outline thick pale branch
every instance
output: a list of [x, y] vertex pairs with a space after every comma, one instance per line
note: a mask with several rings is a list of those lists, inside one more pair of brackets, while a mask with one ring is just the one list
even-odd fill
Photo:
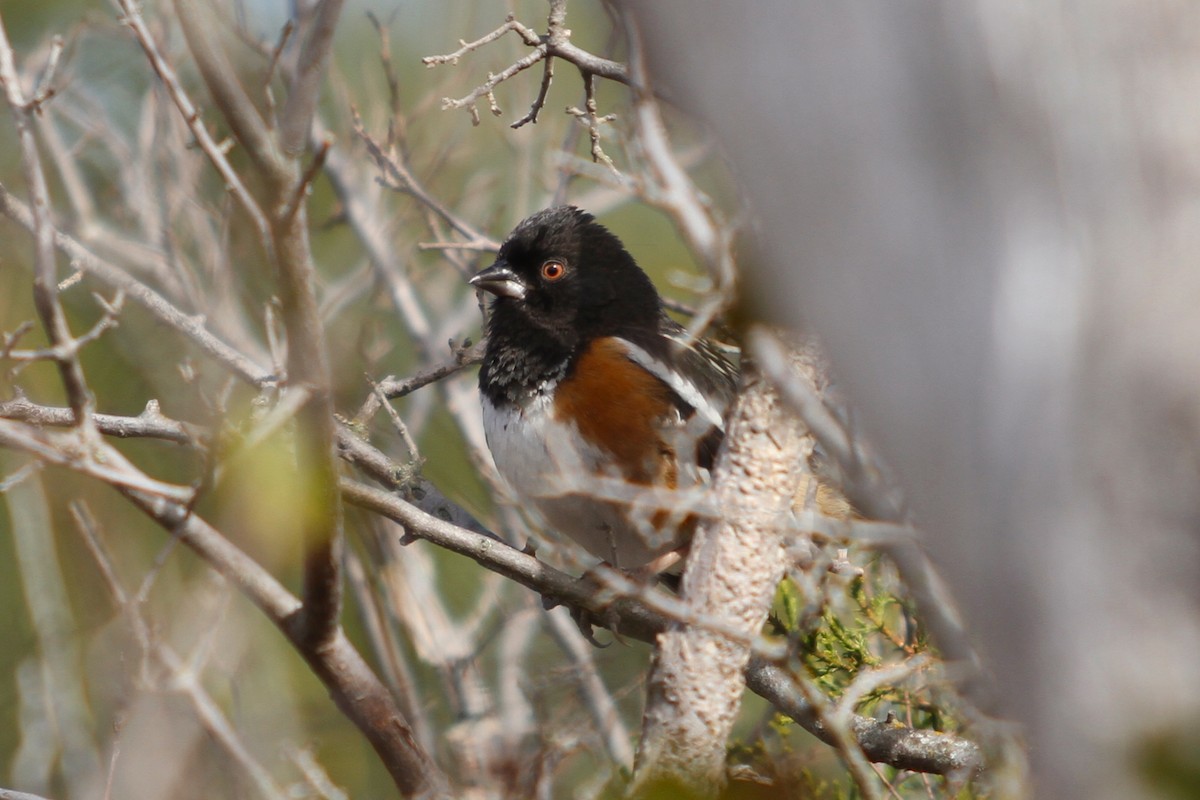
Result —
[[[597, 619], [616, 619], [615, 630], [625, 637], [651, 642], [678, 619], [652, 610], [637, 599], [626, 597], [607, 603], [598, 596], [593, 582], [574, 578], [489, 535], [460, 527], [411, 505], [392, 494], [344, 479], [341, 486], [347, 502], [383, 515], [404, 526], [407, 533], [478, 561], [481, 565], [537, 592], [548, 600], [593, 613]], [[850, 724], [865, 755], [871, 760], [909, 770], [947, 775], [966, 774], [982, 768], [983, 756], [976, 744], [957, 736], [913, 729], [853, 714]], [[745, 670], [747, 686], [825, 742], [833, 741], [787, 671], [759, 656], [752, 656]]]
[[[683, 583], [683, 600], [701, 613], [719, 618], [751, 637], [761, 630], [786, 565], [784, 539], [792, 507], [812, 452], [812, 438], [769, 385], [748, 369], [743, 378], [745, 385], [733, 414], [716, 468], [715, 502], [725, 512], [715, 523], [700, 528], [692, 544]], [[660, 636], [650, 679], [636, 779], [638, 785], [653, 785], [664, 780], [690, 788], [698, 796], [716, 795], [725, 780], [726, 742], [739, 713], [744, 686], [743, 672], [751, 655], [750, 647], [701, 627], [680, 625]]]
[[280, 184], [288, 184], [290, 176], [289, 160], [282, 155], [265, 121], [246, 91], [222, 48], [214, 39], [214, 31], [220, 28], [213, 23], [210, 15], [198, 7], [196, 0], [175, 0], [175, 7], [182, 31], [206, 85], [222, 115], [254, 164], [271, 180]]
[[295, 73], [290, 80], [288, 97], [282, 112], [279, 127], [280, 148], [285, 155], [296, 157], [306, 148], [321, 83], [324, 78], [337, 22], [345, 0], [322, 0], [309, 29], [303, 33]]
[[548, 57], [543, 60], [543, 74], [538, 93], [530, 108], [529, 112], [522, 118], [511, 124], [511, 128], [516, 129], [530, 123], [536, 123], [539, 115], [545, 104], [553, 78], [553, 69], [554, 59]]
[[216, 41], [194, 0], [176, 0], [175, 5], [188, 46], [220, 111], [266, 182], [267, 218], [284, 325], [287, 335], [287, 379], [291, 384], [305, 388], [311, 399], [297, 415], [296, 470], [304, 477], [311, 511], [303, 519], [299, 538], [304, 548], [304, 625], [313, 642], [335, 635], [341, 608], [341, 582], [342, 514], [336, 486], [334, 409], [332, 401], [329, 358], [315, 294], [317, 279], [310, 246], [306, 208], [300, 196], [306, 184], [295, 155], [306, 142], [316, 96], [341, 0], [326, 0], [320, 8], [307, 37], [284, 121], [291, 127], [281, 133], [285, 141], [278, 142], [247, 94], [223, 48]]
[[[427, 485], [413, 488], [419, 495], [415, 506], [390, 493], [344, 479], [341, 486], [346, 501], [380, 514], [404, 526], [408, 534], [477, 560], [484, 568], [514, 580], [550, 600], [592, 612], [597, 619], [614, 619], [620, 635], [649, 642], [679, 619], [678, 608], [651, 609], [639, 598], [623, 597], [610, 603], [597, 594], [594, 582], [574, 578], [497, 539], [468, 514]], [[849, 724], [868, 759], [910, 770], [948, 775], [969, 773], [982, 767], [982, 755], [975, 744], [956, 736], [907, 728], [854, 715]], [[274, 578], [201, 521], [185, 542], [228, 577], [281, 628], [301, 606]], [[822, 740], [832, 743], [832, 738], [787, 671], [754, 654], [745, 670], [747, 686]], [[345, 458], [387, 485], [396, 485], [399, 466], [342, 427], [338, 444]], [[179, 424], [169, 420], [142, 423], [146, 413], [136, 419], [96, 415], [98, 427], [115, 436], [131, 431], [172, 441], [181, 440]], [[41, 425], [68, 425], [70, 409], [39, 407], [17, 399], [0, 408], [0, 415]], [[131, 499], [171, 530], [186, 513], [183, 507], [142, 492]], [[31, 453], [52, 463], [64, 463], [52, 447], [27, 431], [5, 445]]]

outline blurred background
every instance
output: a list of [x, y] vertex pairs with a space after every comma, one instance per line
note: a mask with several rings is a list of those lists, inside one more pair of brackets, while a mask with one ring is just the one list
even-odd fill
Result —
[[[994, 681], [969, 699], [1028, 739], [1038, 796], [1079, 798], [1200, 797], [1200, 275], [1198, 9], [1172, 2], [799, 3], [769, 0], [754, 5], [664, 0], [638, 8], [651, 70], [666, 98], [670, 133], [680, 160], [728, 218], [746, 219], [738, 313], [818, 335], [864, 428], [890, 465]], [[0, 603], [11, 612], [0, 632], [0, 785], [66, 798], [111, 797], [373, 796], [390, 792], [387, 773], [277, 632], [221, 580], [98, 482], [0, 450]], [[528, 52], [512, 34], [436, 69], [420, 62], [493, 30], [509, 11], [540, 31], [545, 4], [348, 2], [318, 117], [334, 143], [329, 174], [314, 182], [309, 214], [339, 409], [352, 418], [377, 380], [450, 361], [454, 346], [479, 336], [479, 308], [462, 279], [490, 259], [486, 250], [445, 248], [453, 226], [405, 192], [384, 188], [352, 120], [400, 154], [424, 188], [493, 240], [531, 211], [565, 198], [600, 215], [676, 302], [695, 307], [714, 287], [671, 216], [589, 155], [588, 129], [561, 109], [585, 104], [579, 74], [561, 64], [539, 122], [511, 130], [538, 93], [536, 69], [496, 88], [501, 115], [441, 108]], [[272, 280], [249, 225], [202, 156], [113, 5], [60, 0], [0, 5], [21, 69], [35, 79], [62, 35], [54, 96], [37, 122], [59, 227], [162, 292], [265, 365], [278, 361]], [[430, 744], [464, 776], [493, 776], [502, 764], [472, 764], [486, 726], [500, 722], [535, 739], [558, 796], [594, 796], [629, 761], [648, 649], [639, 645], [576, 651], [562, 620], [544, 621], [536, 598], [456, 556], [417, 544], [396, 556], [397, 531], [352, 510], [350, 634], [375, 660]], [[81, 355], [102, 412], [134, 416], [155, 398], [166, 414], [236, 443], [262, 418], [265, 400], [129, 303], [119, 322]], [[525, 535], [488, 476], [471, 369], [396, 401], [428, 480], [491, 525]], [[197, 510], [294, 588], [293, 527], [302, 489], [287, 478], [288, 439], [278, 435], [241, 452]], [[272, 102], [269, 63], [289, 8], [268, 1], [226, 4], [216, 29], [243, 74], [259, 78], [263, 107]], [[0, 222], [0, 328], [8, 336], [32, 318], [29, 236], [6, 218]], [[624, 87], [597, 82], [604, 147], [625, 177], [644, 174]], [[205, 95], [167, 3], [146, 3], [145, 18], [218, 139], [229, 136]], [[833, 752], [791, 732], [775, 738], [812, 778], [800, 796], [856, 796]], [[117, 446], [153, 476], [188, 484], [205, 469], [194, 449], [134, 438]], [[628, 58], [604, 6], [577, 0], [568, 10], [573, 42], [592, 52]], [[53, 365], [2, 363], [0, 397], [64, 404]], [[62, 294], [77, 334], [103, 316], [87, 279]], [[24, 197], [12, 123], [0, 124], [0, 184]], [[401, 462], [411, 455], [382, 414], [370, 424], [371, 440]], [[948, 796], [958, 788], [892, 774], [899, 796]], [[579, 688], [597, 674], [623, 730], [596, 721], [599, 701]], [[375, 210], [366, 224], [387, 246], [372, 252], [346, 203], [355, 196]], [[752, 742], [771, 717], [751, 698], [738, 736]], [[992, 788], [996, 797], [1032, 794], [1020, 777]], [[137, 600], [119, 612], [113, 583]], [[17, 346], [46, 344], [35, 328]], [[522, 662], [552, 667], [513, 673]]]
[[1042, 797], [1200, 797], [1200, 341], [1196, 146], [1200, 131], [1192, 100], [1200, 83], [1196, 6], [1169, 2], [1020, 2], [981, 0], [971, 3], [761, 3], [749, 14], [726, 3], [661, 2], [646, 10], [649, 51], [670, 86], [717, 130], [761, 220], [762, 268], [747, 272], [756, 311], [781, 322], [805, 324], [821, 337], [865, 425], [899, 475], [930, 553], [942, 569], [996, 678], [995, 708], [1024, 724]]

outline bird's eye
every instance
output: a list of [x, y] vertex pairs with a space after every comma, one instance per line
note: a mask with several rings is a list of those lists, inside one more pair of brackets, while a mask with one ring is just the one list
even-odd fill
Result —
[[550, 281], [556, 281], [565, 275], [566, 271], [566, 267], [561, 261], [553, 260], [548, 260], [541, 266], [540, 273], [543, 279]]

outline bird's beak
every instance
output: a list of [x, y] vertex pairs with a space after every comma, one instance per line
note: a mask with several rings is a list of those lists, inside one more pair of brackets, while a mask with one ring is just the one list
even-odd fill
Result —
[[498, 260], [496, 263], [473, 276], [469, 281], [471, 285], [500, 297], [505, 297], [519, 300], [524, 298], [527, 288], [520, 278], [515, 274], [504, 260]]

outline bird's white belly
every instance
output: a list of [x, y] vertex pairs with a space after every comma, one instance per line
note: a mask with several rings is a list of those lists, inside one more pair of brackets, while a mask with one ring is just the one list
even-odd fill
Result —
[[674, 537], [649, 528], [644, 517], [640, 526], [629, 522], [629, 505], [618, 500], [597, 498], [597, 480], [601, 475], [602, 452], [584, 441], [572, 424], [565, 424], [554, 417], [552, 403], [548, 397], [540, 396], [523, 408], [496, 407], [485, 396], [482, 403], [485, 434], [498, 470], [509, 483], [520, 500], [533, 506], [542, 516], [550, 529], [570, 538], [594, 556], [622, 569], [633, 569], [676, 547]]

